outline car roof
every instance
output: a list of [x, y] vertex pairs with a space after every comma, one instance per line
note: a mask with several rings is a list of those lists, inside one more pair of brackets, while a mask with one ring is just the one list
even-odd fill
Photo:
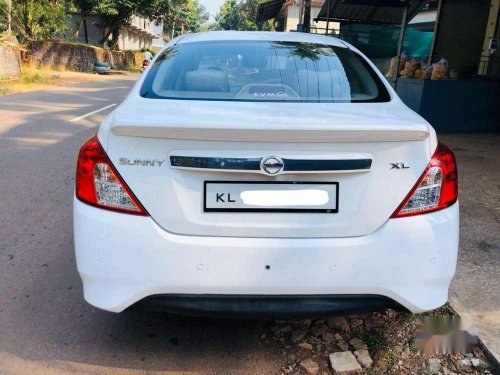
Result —
[[323, 44], [341, 47], [347, 47], [348, 45], [336, 38], [328, 36], [307, 33], [293, 32], [273, 32], [251, 31], [213, 31], [209, 32], [204, 32], [182, 35], [177, 42], [179, 44], [196, 42], [219, 41], [238, 41], [242, 40], [251, 41], [286, 41], [291, 42], [314, 43]]

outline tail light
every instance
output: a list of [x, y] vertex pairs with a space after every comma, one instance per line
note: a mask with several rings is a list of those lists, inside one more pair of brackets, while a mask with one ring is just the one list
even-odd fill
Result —
[[75, 190], [76, 196], [81, 201], [95, 206], [101, 208], [124, 213], [147, 216], [149, 215], [128, 187], [114, 167], [98, 140], [97, 136], [93, 136], [82, 146], [79, 152], [76, 171], [76, 186]]
[[439, 143], [431, 160], [424, 172], [410, 192], [390, 218], [398, 218], [433, 212], [450, 206], [456, 202], [458, 197], [458, 182], [456, 161], [453, 152], [443, 144]]

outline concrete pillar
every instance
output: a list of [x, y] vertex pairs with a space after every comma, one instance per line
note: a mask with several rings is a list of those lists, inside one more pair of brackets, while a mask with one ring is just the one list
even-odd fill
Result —
[[431, 61], [436, 62], [443, 58], [448, 60], [450, 68], [455, 69], [460, 76], [468, 77], [476, 75], [480, 62], [490, 9], [491, 0], [441, 0]]
[[490, 40], [496, 36], [496, 33], [499, 16], [500, 6], [500, 0], [491, 0], [491, 2], [489, 14], [486, 29], [483, 45], [481, 60], [478, 71], [478, 75], [486, 75], [488, 72], [488, 68], [490, 60], [492, 55], [489, 48]]

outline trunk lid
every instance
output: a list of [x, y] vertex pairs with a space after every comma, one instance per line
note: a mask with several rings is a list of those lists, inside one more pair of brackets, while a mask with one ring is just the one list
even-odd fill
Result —
[[[364, 104], [228, 102], [136, 99], [132, 101], [125, 101], [112, 115], [109, 122], [108, 145], [104, 144], [110, 158], [128, 185], [156, 222], [168, 232], [189, 235], [243, 237], [350, 237], [370, 234], [383, 225], [408, 193], [430, 160], [429, 125], [398, 102]], [[338, 183], [338, 213], [315, 212], [204, 212], [204, 190], [206, 181], [275, 182]], [[255, 164], [270, 156], [284, 159], [284, 173], [274, 176], [265, 175]], [[207, 160], [223, 162], [224, 167], [207, 168]], [[253, 167], [238, 168], [241, 160], [250, 163]], [[327, 164], [335, 168], [322, 168]]]

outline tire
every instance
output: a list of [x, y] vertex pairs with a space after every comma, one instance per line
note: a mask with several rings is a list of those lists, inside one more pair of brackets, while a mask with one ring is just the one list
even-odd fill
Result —
[[111, 71], [110, 70], [109, 66], [105, 67], [95, 66], [94, 69], [94, 71], [100, 74], [107, 74]]
[[109, 63], [107, 62], [98, 61], [94, 63], [94, 66], [97, 67], [104, 67], [109, 68]]

